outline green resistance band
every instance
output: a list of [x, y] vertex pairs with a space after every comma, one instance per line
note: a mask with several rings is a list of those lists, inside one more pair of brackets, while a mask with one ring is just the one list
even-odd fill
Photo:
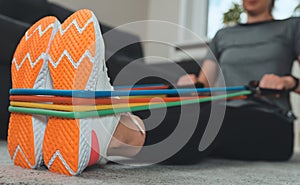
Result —
[[45, 115], [47, 116], [58, 117], [74, 119], [80, 119], [94, 117], [104, 116], [116, 114], [146, 110], [158, 109], [161, 108], [172, 107], [191, 104], [208, 102], [223, 99], [231, 98], [235, 97], [248, 95], [252, 94], [252, 91], [243, 91], [239, 92], [233, 93], [228, 94], [213, 96], [210, 97], [197, 99], [180, 101], [155, 104], [152, 104], [144, 106], [129, 107], [103, 110], [96, 111], [82, 112], [72, 112], [58, 111], [42, 109], [28, 108], [16, 107], [10, 106], [9, 109], [10, 112], [13, 112], [29, 114]]

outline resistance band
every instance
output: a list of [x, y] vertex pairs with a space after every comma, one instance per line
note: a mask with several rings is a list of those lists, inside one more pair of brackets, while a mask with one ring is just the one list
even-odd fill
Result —
[[88, 98], [108, 97], [125, 96], [131, 96], [164, 95], [172, 95], [183, 94], [200, 93], [217, 92], [236, 91], [240, 91], [245, 90], [248, 88], [245, 86], [236, 86], [234, 87], [227, 87], [207, 88], [203, 88], [181, 89], [174, 89], [152, 90], [133, 90], [127, 91], [129, 90], [111, 91], [92, 91], [70, 90], [55, 90], [33, 89], [11, 89], [10, 92], [11, 95], [42, 95], [65, 96], [69, 97]]
[[167, 97], [159, 98], [161, 97], [141, 98], [99, 98], [95, 99], [85, 98], [61, 97], [51, 96], [34, 96], [28, 95], [30, 96], [10, 96], [10, 101], [28, 102], [45, 103], [67, 104], [72, 105], [107, 105], [111, 104], [132, 103], [146, 103], [153, 102], [153, 103], [170, 102], [179, 101], [192, 99], [196, 99], [199, 97]]
[[103, 116], [122, 113], [138, 111], [155, 109], [185, 105], [197, 103], [202, 103], [217, 100], [223, 99], [227, 99], [233, 97], [242, 96], [246, 96], [252, 94], [252, 91], [245, 90], [247, 91], [245, 91], [215, 96], [204, 98], [188, 100], [172, 102], [162, 103], [153, 104], [141, 106], [131, 107], [120, 108], [104, 110], [85, 112], [69, 112], [57, 111], [41, 109], [31, 108], [26, 108], [10, 106], [9, 109], [10, 112], [15, 112], [29, 114], [37, 114], [51, 116], [77, 119], [93, 117]]
[[16, 102], [12, 101], [14, 102], [10, 102], [10, 106], [18, 107], [33, 108], [44, 109], [51, 110], [55, 110], [73, 112], [82, 112], [98, 110], [103, 110], [112, 109], [129, 107], [144, 106], [151, 104], [154, 104], [152, 103], [138, 103], [120, 104], [104, 105], [84, 106], [72, 106], [66, 105], [46, 104], [40, 103], [20, 102]]

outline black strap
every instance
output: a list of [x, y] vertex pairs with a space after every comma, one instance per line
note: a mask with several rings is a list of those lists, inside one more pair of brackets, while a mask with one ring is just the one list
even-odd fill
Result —
[[287, 75], [293, 78], [295, 82], [295, 84], [291, 89], [290, 87], [289, 91], [294, 91], [298, 88], [299, 84], [299, 79], [292, 75]]

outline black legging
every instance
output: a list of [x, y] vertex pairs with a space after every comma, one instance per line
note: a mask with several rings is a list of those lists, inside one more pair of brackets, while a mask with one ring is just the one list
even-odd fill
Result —
[[[160, 120], [160, 115], [164, 113], [164, 109], [152, 110], [150, 115], [150, 111], [142, 111], [134, 113], [144, 120], [147, 131], [145, 146], [150, 146], [165, 140], [170, 136], [178, 126], [182, 130], [178, 137], [183, 137], [185, 135], [192, 134], [187, 143], [177, 152], [172, 156], [163, 161], [164, 163], [175, 164], [183, 164], [194, 163], [208, 156], [246, 160], [264, 160], [277, 161], [288, 160], [291, 156], [293, 152], [293, 123], [277, 115], [256, 109], [257, 107], [227, 108], [225, 116], [220, 132], [212, 144], [204, 152], [199, 152], [198, 148], [209, 118], [211, 110], [211, 104], [201, 104], [199, 112], [195, 112], [199, 106], [197, 105], [188, 105], [181, 107], [176, 107], [168, 108], [163, 120]], [[114, 81], [114, 85], [135, 83], [135, 79], [140, 79], [139, 83], [176, 83], [179, 77], [187, 73], [196, 74], [200, 71], [200, 62], [190, 61], [185, 62], [152, 65], [146, 65], [142, 63], [134, 63], [134, 65], [119, 73], [120, 69], [118, 70], [119, 80]], [[137, 158], [137, 160], [147, 161], [157, 157], [164, 156], [169, 152], [169, 148], [177, 144], [179, 139], [173, 138], [173, 142], [169, 141], [167, 146], [163, 145], [153, 149], [145, 147]], [[195, 128], [189, 134], [184, 125], [178, 125], [180, 115], [184, 109], [184, 114], [186, 118], [184, 124], [188, 125], [192, 124], [197, 120]], [[112, 71], [123, 65], [116, 63], [111, 63], [108, 65]], [[138, 78], [144, 74], [150, 77], [143, 79]], [[269, 107], [270, 111], [274, 108]], [[151, 119], [145, 119], [150, 116]]]
[[[284, 161], [290, 159], [293, 153], [294, 134], [293, 129], [293, 122], [275, 114], [269, 113], [259, 110], [255, 107], [248, 106], [240, 108], [233, 108], [227, 107], [223, 123], [219, 133], [213, 143], [204, 152], [199, 152], [198, 147], [207, 124], [211, 109], [209, 104], [202, 104], [200, 111], [198, 124], [192, 136], [188, 141], [187, 144], [171, 157], [163, 161], [163, 163], [172, 164], [192, 164], [199, 161], [207, 156], [244, 160]], [[158, 127], [150, 131], [147, 131], [145, 146], [152, 145], [161, 141], [168, 137], [173, 132], [177, 125], [182, 108], [186, 109], [185, 114], [192, 114], [197, 105], [188, 105], [181, 107], [176, 107], [168, 108], [165, 118]], [[147, 156], [155, 155], [150, 150], [142, 150], [138, 158], [141, 160], [147, 160]], [[149, 116], [149, 111], [134, 112], [143, 119]], [[152, 127], [152, 124], [156, 124], [146, 120], [145, 123], [146, 128]], [[161, 110], [153, 110], [151, 117], [154, 117]], [[159, 148], [160, 152], [163, 153], [169, 148]]]

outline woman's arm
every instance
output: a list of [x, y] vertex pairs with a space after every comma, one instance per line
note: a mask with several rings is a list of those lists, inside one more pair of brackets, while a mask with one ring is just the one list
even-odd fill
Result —
[[[260, 81], [260, 85], [258, 85], [262, 88], [272, 89], [279, 90], [289, 90], [295, 87], [296, 83], [295, 79], [293, 77], [289, 76], [279, 76], [272, 74], [265, 74]], [[300, 93], [300, 89], [299, 84], [298, 86], [294, 91], [298, 93]]]
[[[272, 74], [267, 74], [263, 76], [260, 82], [260, 86], [261, 88], [265, 88], [281, 90], [285, 89], [288, 90], [293, 88], [297, 85], [296, 82], [296, 81], [293, 77], [289, 76], [282, 76], [282, 77]], [[298, 87], [293, 91], [295, 92], [299, 94], [300, 94], [300, 85], [298, 82]], [[300, 55], [298, 58], [298, 61], [300, 61]]]
[[213, 85], [216, 79], [217, 75], [218, 68], [218, 64], [216, 64], [216, 62], [209, 60], [205, 60], [203, 64], [197, 80], [199, 82], [203, 83], [205, 87], [209, 87]]
[[215, 36], [211, 41], [209, 45], [208, 52], [206, 56], [206, 60], [204, 60], [203, 65], [202, 63], [200, 74], [199, 72], [198, 78], [196, 75], [192, 74], [188, 74], [181, 77], [179, 79], [177, 82], [178, 87], [179, 86], [185, 86], [195, 84], [198, 82], [202, 83], [205, 87], [209, 87], [213, 85], [216, 79], [217, 75], [218, 67], [218, 63], [213, 60], [218, 60], [219, 56], [220, 56], [220, 52], [218, 48], [219, 36], [218, 36], [220, 32], [218, 31]]
[[[205, 60], [203, 63], [202, 67], [201, 65], [201, 70], [199, 74], [199, 76], [197, 79], [196, 75], [192, 74], [188, 74], [181, 77], [179, 79], [177, 83], [177, 85], [182, 86], [195, 84], [195, 83], [199, 82], [203, 83], [205, 87], [210, 87], [215, 81], [217, 76], [217, 72], [218, 66], [216, 63], [216, 62], [209, 60]], [[212, 83], [209, 83], [210, 82]]]

